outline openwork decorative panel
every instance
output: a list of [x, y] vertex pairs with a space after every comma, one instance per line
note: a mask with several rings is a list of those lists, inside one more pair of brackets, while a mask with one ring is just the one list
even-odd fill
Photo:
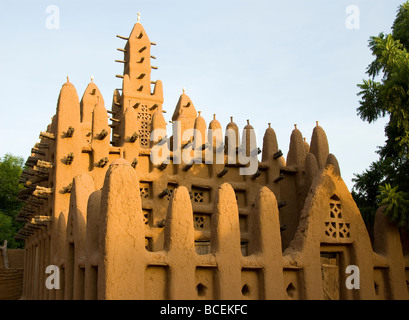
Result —
[[325, 235], [335, 240], [351, 238], [350, 231], [351, 227], [349, 223], [344, 220], [343, 216], [341, 203], [338, 197], [334, 196], [330, 200], [329, 216], [327, 221], [325, 221]]
[[140, 139], [140, 143], [142, 147], [147, 148], [149, 147], [150, 137], [150, 132], [152, 116], [149, 111], [147, 105], [141, 105], [140, 109], [138, 113], [138, 119], [140, 122], [140, 129], [138, 130], [138, 134]]

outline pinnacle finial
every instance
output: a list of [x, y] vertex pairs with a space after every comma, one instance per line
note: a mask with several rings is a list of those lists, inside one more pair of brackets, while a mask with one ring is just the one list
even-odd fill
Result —
[[319, 126], [319, 121], [316, 121], [316, 126]]
[[294, 124], [295, 129], [297, 129], [297, 124]]
[[216, 114], [213, 114], [213, 119], [216, 120]]
[[94, 79], [94, 76], [92, 75], [90, 77], [92, 83]]
[[138, 12], [137, 15], [137, 23], [140, 23], [140, 12]]
[[250, 125], [250, 121], [251, 120], [247, 119], [247, 125]]
[[67, 83], [69, 83], [69, 76], [66, 76], [67, 80]]
[[231, 121], [232, 123], [233, 121], [233, 116], [230, 117]]
[[271, 128], [271, 123], [268, 123], [268, 127]]
[[202, 116], [201, 115], [201, 111], [198, 111], [198, 117]]
[[183, 94], [185, 94], [186, 88], [184, 86], [182, 90], [183, 92]]

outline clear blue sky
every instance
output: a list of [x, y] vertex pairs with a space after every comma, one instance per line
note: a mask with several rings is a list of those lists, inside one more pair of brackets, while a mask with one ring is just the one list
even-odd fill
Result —
[[[38, 133], [45, 130], [55, 112], [59, 92], [68, 75], [81, 97], [92, 74], [110, 110], [113, 90], [121, 86], [121, 80], [114, 77], [122, 72], [122, 65], [113, 61], [123, 57], [116, 49], [124, 47], [124, 41], [116, 38], [117, 34], [128, 36], [137, 18], [137, 12], [141, 12], [141, 21], [151, 40], [159, 44], [151, 51], [158, 58], [155, 62], [159, 69], [152, 72], [152, 79], [162, 79], [164, 87], [166, 118], [171, 116], [183, 87], [208, 123], [214, 112], [224, 128], [232, 116], [241, 129], [249, 118], [256, 131], [260, 142], [269, 121], [276, 132], [280, 149], [287, 154], [291, 133], [295, 123], [309, 142], [317, 119], [326, 132], [331, 152], [337, 157], [345, 183], [351, 188], [353, 174], [362, 172], [377, 158], [376, 147], [384, 144], [384, 119], [370, 125], [360, 120], [356, 113], [358, 105], [357, 86], [365, 76], [366, 67], [373, 59], [367, 46], [369, 37], [383, 32], [389, 33], [398, 7], [405, 0], [316, 0], [312, 1], [232, 0], [215, 1], [161, 0], [123, 1], [0, 0], [0, 108], [0, 156], [9, 153], [27, 158], [33, 145], [38, 141]], [[46, 21], [50, 15], [45, 9], [51, 5], [58, 6], [60, 16], [59, 29], [47, 29]], [[359, 9], [359, 29], [347, 28], [346, 23], [350, 16], [345, 10], [350, 4]]]

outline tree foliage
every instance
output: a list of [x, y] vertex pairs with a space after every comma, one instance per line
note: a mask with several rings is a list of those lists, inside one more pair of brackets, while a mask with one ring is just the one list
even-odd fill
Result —
[[23, 188], [19, 181], [23, 168], [23, 158], [14, 156], [10, 154], [6, 154], [3, 158], [0, 159], [0, 239], [1, 245], [4, 240], [8, 240], [8, 247], [13, 248], [19, 248], [23, 246], [21, 242], [14, 239], [15, 234], [20, 229], [21, 224], [15, 221], [15, 219], [21, 208], [21, 202], [17, 199], [19, 190]]
[[353, 195], [367, 224], [373, 222], [375, 212], [380, 205], [386, 205], [385, 213], [400, 226], [405, 226], [409, 228], [409, 183], [408, 179], [409, 175], [409, 29], [409, 1], [405, 1], [398, 9], [396, 18], [392, 26], [392, 34], [381, 33], [377, 36], [371, 37], [369, 41], [369, 47], [374, 58], [367, 68], [366, 73], [369, 77], [357, 86], [362, 90], [357, 94], [361, 97], [357, 111], [362, 120], [372, 123], [383, 117], [388, 117], [389, 120], [385, 127], [385, 144], [376, 151], [379, 155], [379, 160], [372, 163], [366, 171], [360, 174], [355, 174]]

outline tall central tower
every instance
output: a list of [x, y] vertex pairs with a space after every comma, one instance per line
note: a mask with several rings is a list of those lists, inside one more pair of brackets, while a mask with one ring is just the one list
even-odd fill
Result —
[[128, 38], [120, 36], [117, 37], [127, 41], [124, 49], [117, 49], [124, 53], [124, 59], [115, 61], [124, 64], [123, 75], [117, 75], [118, 78], [122, 78], [122, 89], [115, 89], [112, 108], [112, 123], [113, 133], [112, 142], [113, 146], [120, 147], [127, 143], [136, 143], [140, 149], [150, 149], [150, 136], [152, 129], [152, 119], [155, 112], [162, 113], [163, 95], [163, 89], [161, 80], [151, 81], [151, 70], [158, 68], [151, 65], [151, 59], [157, 59], [151, 53], [151, 46], [156, 44], [151, 42], [143, 27], [139, 21], [139, 13], [138, 15], [138, 21], [134, 26], [132, 32]]

